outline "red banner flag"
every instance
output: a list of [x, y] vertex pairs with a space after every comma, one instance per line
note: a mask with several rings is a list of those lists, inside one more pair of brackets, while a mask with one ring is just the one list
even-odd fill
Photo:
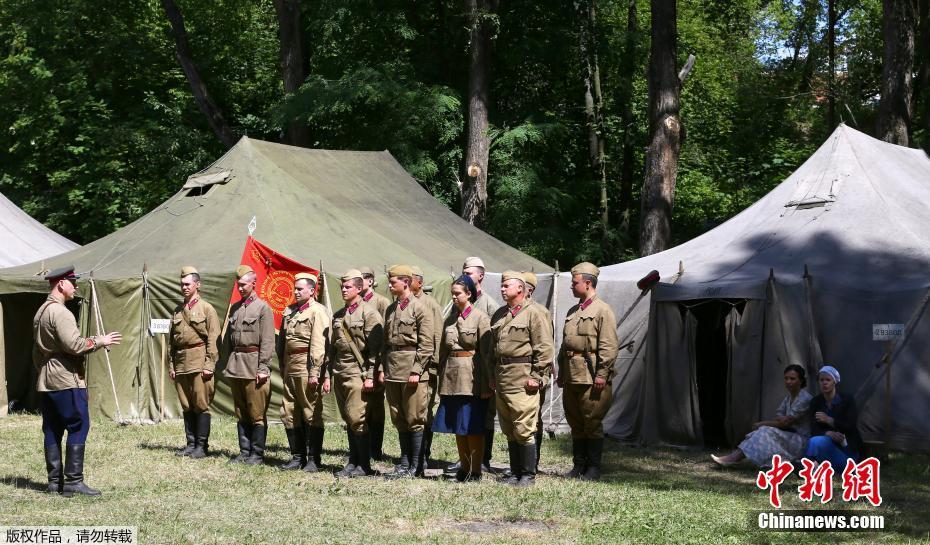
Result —
[[[250, 236], [246, 242], [240, 264], [250, 266], [256, 274], [256, 294], [270, 306], [274, 312], [275, 328], [280, 330], [283, 311], [291, 304], [295, 303], [294, 290], [294, 275], [301, 272], [308, 272], [319, 278], [320, 273], [317, 269], [306, 266], [290, 259], [262, 244]], [[234, 287], [230, 301], [230, 305], [242, 299]]]

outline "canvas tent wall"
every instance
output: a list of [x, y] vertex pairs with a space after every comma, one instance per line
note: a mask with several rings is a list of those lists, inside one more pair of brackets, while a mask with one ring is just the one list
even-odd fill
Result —
[[[922, 151], [891, 145], [841, 125], [801, 167], [763, 198], [727, 222], [697, 238], [662, 253], [601, 269], [599, 293], [621, 315], [639, 295], [634, 282], [651, 270], [658, 269], [664, 281], [648, 296], [641, 299], [621, 328], [621, 341], [634, 339], [636, 348], [618, 358], [614, 405], [604, 425], [610, 436], [653, 444], [700, 445], [703, 440], [696, 381], [693, 305], [711, 301], [740, 304], [742, 310], [726, 316], [726, 427], [731, 440], [737, 440], [754, 420], [771, 415], [784, 395], [781, 377], [784, 365], [797, 362], [813, 370], [823, 361], [835, 365], [842, 373], [841, 391], [855, 396], [860, 408], [860, 429], [866, 441], [886, 441], [893, 448], [930, 451], [930, 421], [922, 416], [930, 401], [930, 346], [930, 320], [925, 309], [930, 281], [930, 225], [926, 220], [930, 198], [930, 160]], [[893, 344], [873, 341], [872, 324], [907, 324], [906, 334]], [[560, 309], [571, 304], [570, 296], [562, 295]]]
[[[97, 241], [45, 262], [46, 268], [72, 263], [84, 277], [79, 283], [82, 322], [89, 333], [96, 332], [90, 311], [89, 276], [92, 272], [105, 329], [122, 331], [125, 341], [110, 353], [120, 411], [125, 418], [155, 419], [177, 416], [179, 409], [170, 380], [165, 381], [164, 336], [148, 334], [150, 318], [167, 318], [178, 301], [178, 271], [182, 265], [194, 265], [201, 271], [204, 297], [224, 316], [251, 219], [257, 220], [256, 239], [308, 266], [323, 267], [330, 281], [347, 268], [368, 265], [378, 269], [400, 262], [420, 265], [440, 301], [447, 302], [452, 273], [459, 273], [464, 256], [480, 255], [490, 270], [517, 268], [547, 272], [547, 266], [464, 222], [426, 192], [387, 152], [326, 151], [291, 147], [244, 138], [212, 165], [189, 179], [183, 189], [139, 220]], [[5, 270], [0, 275], [0, 293], [29, 299], [5, 316], [5, 323], [29, 323], [48, 286], [36, 276], [38, 263]], [[118, 412], [102, 352], [97, 352], [87, 361], [92, 412], [116, 418]], [[30, 373], [28, 339], [6, 337], [7, 368], [20, 375]], [[221, 380], [215, 406], [231, 412], [231, 396]], [[341, 306], [336, 282], [329, 281], [329, 295], [334, 308]], [[274, 376], [274, 402], [280, 399], [280, 377]], [[380, 291], [387, 294], [385, 278], [380, 274]]]

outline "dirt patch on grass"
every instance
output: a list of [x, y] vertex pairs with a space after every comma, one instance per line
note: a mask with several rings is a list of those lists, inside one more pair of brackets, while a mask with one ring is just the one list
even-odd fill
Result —
[[553, 524], [541, 521], [523, 520], [516, 520], [514, 521], [471, 521], [451, 522], [447, 524], [449, 529], [465, 533], [480, 534], [490, 534], [515, 533], [528, 535], [547, 533], [553, 531]]

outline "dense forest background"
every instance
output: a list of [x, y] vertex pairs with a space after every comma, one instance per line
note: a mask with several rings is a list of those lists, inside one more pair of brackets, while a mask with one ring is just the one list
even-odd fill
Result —
[[[46, 225], [81, 244], [92, 241], [136, 219], [179, 189], [185, 178], [218, 158], [228, 146], [192, 91], [190, 73], [181, 68], [185, 55], [232, 135], [332, 149], [389, 150], [428, 191], [458, 213], [463, 213], [462, 183], [467, 174], [469, 100], [476, 40], [484, 38], [488, 151], [486, 216], [480, 224], [493, 235], [548, 263], [615, 262], [639, 255], [640, 202], [650, 136], [649, 77], [653, 1], [559, 0], [318, 0], [301, 2], [280, 0], [63, 0], [56, 2], [0, 0], [0, 191]], [[677, 2], [674, 59], [680, 69], [691, 54], [696, 60], [680, 91], [682, 137], [669, 244], [677, 244], [718, 225], [766, 193], [808, 157], [840, 121], [873, 135], [877, 130], [883, 79], [883, 0], [684, 0]], [[909, 0], [915, 32], [911, 118], [908, 145], [930, 147], [927, 0]], [[183, 30], [168, 21], [172, 7], [183, 20]], [[298, 59], [298, 70], [288, 72], [287, 59]], [[592, 138], [598, 141], [600, 156], [592, 158]]]

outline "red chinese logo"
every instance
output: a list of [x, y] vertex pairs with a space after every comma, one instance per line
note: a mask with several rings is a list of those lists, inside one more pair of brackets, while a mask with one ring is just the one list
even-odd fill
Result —
[[880, 461], [872, 457], [857, 464], [849, 458], [842, 475], [843, 483], [843, 501], [855, 501], [864, 496], [873, 506], [879, 506], [882, 502], [879, 485], [879, 477]]
[[794, 466], [788, 461], [783, 462], [780, 456], [776, 454], [772, 459], [772, 469], [765, 472], [759, 472], [756, 483], [760, 489], [770, 488], [770, 502], [773, 507], [779, 508], [781, 504], [779, 490], [779, 486], [784, 480], [789, 475], [793, 472]]
[[798, 473], [804, 482], [798, 487], [799, 497], [802, 501], [811, 502], [814, 496], [819, 496], [821, 503], [827, 503], [832, 499], [833, 495], [832, 478], [834, 474], [834, 469], [829, 461], [825, 461], [818, 466], [812, 461], [806, 458], [802, 460], [803, 469]]

